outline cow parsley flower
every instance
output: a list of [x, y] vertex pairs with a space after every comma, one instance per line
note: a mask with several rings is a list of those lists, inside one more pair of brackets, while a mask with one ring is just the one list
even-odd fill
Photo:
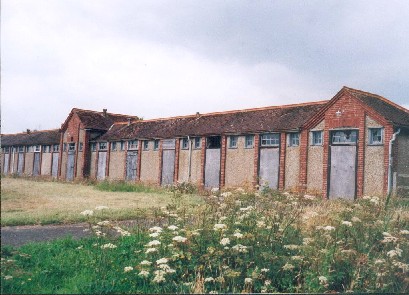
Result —
[[87, 210], [83, 211], [79, 214], [86, 216], [92, 216], [94, 212], [92, 211], [94, 210]]
[[125, 267], [124, 268], [124, 272], [129, 272], [133, 270], [133, 267], [131, 266], [127, 266]]
[[108, 243], [103, 245], [102, 244], [101, 249], [112, 249], [117, 248], [117, 246], [111, 243]]
[[234, 246], [233, 245], [232, 249], [240, 253], [246, 253], [248, 252], [247, 248], [248, 247], [240, 244], [238, 244]]
[[143, 270], [141, 271], [140, 271], [138, 275], [141, 277], [145, 277], [144, 278], [148, 277], [150, 273], [148, 272], [150, 271]]
[[230, 244], [230, 239], [228, 238], [223, 238], [220, 242], [221, 245], [225, 246], [229, 244]]
[[161, 235], [160, 234], [159, 232], [154, 232], [150, 234], [149, 233], [149, 237], [155, 238]]
[[246, 283], [244, 284], [251, 284], [253, 280], [250, 278], [245, 278], [244, 282]]
[[227, 229], [227, 225], [225, 224], [215, 224], [214, 226], [214, 230], [217, 231], [222, 231]]
[[396, 256], [400, 257], [403, 251], [399, 248], [395, 248], [394, 250], [391, 250], [386, 253], [388, 257], [389, 256], [391, 258], [395, 257]]
[[409, 235], [409, 230], [401, 230], [400, 233], [401, 234], [405, 235]]
[[351, 218], [351, 221], [354, 222], [361, 222], [361, 218], [360, 220], [359, 218], [354, 216], [354, 217]]
[[10, 280], [13, 279], [13, 276], [8, 275], [4, 276], [5, 281], [6, 280]]
[[284, 270], [290, 270], [294, 269], [294, 265], [290, 264], [291, 263], [287, 263], [281, 268]]
[[289, 244], [291, 245], [285, 245], [283, 246], [285, 249], [294, 250], [298, 249], [300, 247], [297, 245]]
[[157, 246], [161, 244], [161, 242], [157, 240], [154, 240], [150, 241], [148, 244], [144, 245], [148, 247]]
[[164, 264], [168, 263], [168, 259], [166, 258], [162, 258], [158, 260], [157, 259], [156, 264], [160, 265], [158, 264]]
[[352, 222], [348, 221], [342, 221], [342, 225], [345, 225], [349, 227], [352, 227]]
[[269, 269], [267, 268], [262, 268], [261, 271], [263, 273], [265, 273], [269, 271]]
[[152, 253], [158, 252], [159, 251], [155, 248], [148, 248], [145, 253], [147, 254]]
[[238, 231], [237, 231], [232, 235], [236, 238], [239, 239], [243, 238], [243, 234]]
[[321, 285], [323, 285], [327, 284], [328, 280], [325, 276], [319, 276], [318, 279]]
[[157, 270], [154, 272], [155, 276], [153, 280], [154, 283], [159, 283], [164, 282], [166, 281], [164, 275], [165, 277], [166, 272], [162, 270]]
[[211, 282], [214, 282], [215, 281], [213, 277], [208, 277], [204, 279], [204, 282], [209, 282], [207, 283]]
[[151, 232], [162, 232], [162, 228], [157, 226], [153, 227], [148, 230]]
[[179, 236], [175, 236], [172, 240], [179, 243], [183, 243], [187, 241], [187, 238], [185, 237]]
[[168, 225], [168, 229], [172, 231], [176, 231], [178, 228], [178, 227], [174, 225], [170, 225], [169, 227]]
[[148, 266], [152, 264], [152, 262], [146, 260], [142, 260], [144, 261], [140, 262], [140, 265], [147, 265]]

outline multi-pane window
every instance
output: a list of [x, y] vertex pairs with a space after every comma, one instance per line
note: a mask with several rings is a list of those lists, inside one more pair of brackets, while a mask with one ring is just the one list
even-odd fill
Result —
[[111, 151], [116, 151], [117, 149], [117, 142], [111, 142]]
[[323, 131], [312, 131], [311, 134], [312, 134], [311, 141], [311, 145], [315, 146], [319, 146], [323, 144]]
[[182, 141], [181, 148], [184, 149], [188, 149], [189, 147], [189, 142], [188, 138], [183, 138]]
[[196, 149], [200, 149], [201, 147], [201, 138], [199, 137], [195, 137], [194, 140], [194, 148]]
[[280, 136], [278, 133], [270, 133], [268, 134], [262, 134], [261, 137], [261, 146], [265, 147], [266, 146], [279, 146]]
[[245, 138], [245, 148], [253, 148], [254, 146], [254, 135], [246, 135]]
[[43, 145], [42, 148], [43, 153], [47, 153], [51, 152], [51, 147], [48, 145]]
[[123, 151], [125, 150], [125, 142], [124, 141], [120, 141], [120, 150]]
[[297, 133], [290, 133], [289, 136], [289, 142], [288, 140], [289, 146], [299, 146], [299, 135], [301, 134]]
[[69, 143], [68, 150], [71, 151], [75, 151], [75, 143]]
[[206, 147], [209, 149], [217, 149], [221, 148], [221, 136], [209, 136], [211, 137], [207, 137], [206, 143]]
[[58, 144], [54, 144], [53, 147], [53, 152], [58, 152], [59, 150], [59, 145]]
[[154, 150], [158, 150], [159, 148], [159, 141], [160, 143], [159, 139], [155, 139], [157, 140], [154, 140]]
[[100, 142], [99, 145], [99, 150], [106, 150], [107, 148], [107, 142]]
[[23, 152], [25, 151], [25, 146], [19, 146], [18, 148], [18, 152], [22, 153]]
[[40, 152], [41, 150], [41, 146], [39, 145], [35, 145], [34, 148], [34, 152]]
[[148, 150], [149, 148], [149, 140], [144, 140], [143, 143], [143, 148], [144, 150]]
[[373, 145], [379, 144], [383, 144], [383, 129], [381, 128], [369, 128], [369, 144], [375, 144]]
[[78, 147], [80, 152], [83, 151], [83, 142], [80, 142]]
[[138, 141], [136, 140], [129, 140], [128, 143], [128, 150], [137, 150], [138, 148]]
[[96, 143], [91, 143], [91, 151], [94, 152], [96, 151], [96, 147], [97, 147]]
[[4, 147], [3, 149], [5, 153], [8, 153], [9, 151], [9, 147]]
[[332, 144], [353, 144], [357, 142], [357, 131], [355, 130], [339, 130], [341, 131], [337, 131], [333, 132], [332, 137]]
[[238, 142], [238, 136], [229, 136], [229, 148], [237, 148]]

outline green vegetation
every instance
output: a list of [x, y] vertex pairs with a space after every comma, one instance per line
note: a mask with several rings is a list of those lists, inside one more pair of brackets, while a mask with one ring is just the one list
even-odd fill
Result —
[[101, 191], [118, 192], [127, 192], [150, 193], [167, 193], [168, 191], [164, 189], [159, 187], [149, 186], [142, 183], [131, 183], [123, 181], [103, 181], [96, 184], [95, 188]]
[[154, 225], [148, 229], [138, 228], [123, 229], [110, 221], [99, 222], [98, 213], [94, 210], [84, 210], [81, 215], [87, 218], [95, 237], [81, 240], [66, 239], [47, 243], [26, 245], [18, 249], [6, 247], [2, 249], [2, 267], [1, 280], [3, 293], [151, 293], [302, 292], [406, 292], [409, 255], [409, 215], [408, 209], [395, 204], [386, 209], [384, 201], [376, 197], [365, 197], [355, 202], [331, 201], [322, 201], [310, 196], [297, 196], [266, 191], [262, 193], [249, 193], [239, 190], [232, 192], [215, 192], [214, 196], [206, 197], [206, 203], [199, 206], [181, 203], [177, 193], [168, 207], [158, 210]]

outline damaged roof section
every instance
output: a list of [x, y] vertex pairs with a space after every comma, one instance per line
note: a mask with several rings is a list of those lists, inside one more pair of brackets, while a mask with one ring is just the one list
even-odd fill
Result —
[[101, 136], [100, 140], [113, 140], [143, 138], [170, 138], [188, 136], [202, 136], [224, 134], [241, 134], [263, 132], [297, 130], [315, 113], [323, 106], [325, 105], [327, 101], [292, 105], [234, 111], [177, 117], [172, 118], [142, 121], [138, 121], [130, 124], [114, 124], [107, 133]]
[[13, 134], [1, 135], [1, 146], [11, 146], [34, 145], [46, 145], [59, 144], [60, 140], [60, 133], [58, 128], [53, 130], [35, 131], [23, 133]]
[[409, 127], [409, 111], [406, 109], [392, 102], [381, 96], [359, 90], [353, 89], [348, 87], [344, 87], [348, 92], [363, 103], [367, 105], [373, 109], [394, 125], [397, 126]]

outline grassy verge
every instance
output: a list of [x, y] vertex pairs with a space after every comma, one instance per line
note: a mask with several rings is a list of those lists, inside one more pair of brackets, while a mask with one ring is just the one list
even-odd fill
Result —
[[87, 217], [94, 234], [94, 238], [77, 241], [67, 239], [41, 244], [26, 245], [18, 249], [2, 248], [2, 292], [7, 293], [227, 293], [291, 292], [316, 293], [354, 292], [403, 293], [408, 289], [407, 275], [409, 268], [409, 213], [407, 208], [399, 205], [385, 209], [384, 201], [375, 197], [366, 197], [355, 202], [321, 201], [309, 196], [301, 197], [271, 192], [262, 195], [237, 191], [206, 197], [206, 203], [198, 207], [176, 203], [158, 211], [157, 224], [149, 229], [122, 229], [107, 221], [101, 223], [94, 213]]
[[[79, 213], [87, 209], [94, 209], [100, 206], [105, 206], [110, 209], [100, 211], [98, 216], [102, 219], [123, 220], [139, 217], [146, 212], [165, 206], [174, 201], [175, 193], [158, 188], [150, 188], [139, 185], [129, 185], [125, 183], [102, 183], [97, 185], [79, 184], [39, 181], [17, 178], [3, 178], [1, 185], [1, 226], [14, 225], [63, 223], [83, 222], [87, 219]], [[178, 201], [187, 204], [199, 204], [202, 198], [197, 195], [178, 195]]]

